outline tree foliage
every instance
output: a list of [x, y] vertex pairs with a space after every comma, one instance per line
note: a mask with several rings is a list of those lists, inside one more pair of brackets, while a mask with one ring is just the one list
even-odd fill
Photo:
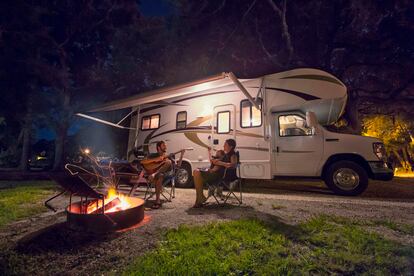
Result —
[[414, 151], [414, 122], [401, 116], [372, 115], [364, 118], [363, 121], [363, 135], [379, 138], [383, 141], [389, 154], [394, 155], [396, 159], [405, 170], [411, 170], [411, 161]]

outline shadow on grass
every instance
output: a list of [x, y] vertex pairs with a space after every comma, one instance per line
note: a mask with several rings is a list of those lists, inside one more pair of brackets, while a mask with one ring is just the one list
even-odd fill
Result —
[[271, 214], [259, 211], [252, 206], [240, 205], [233, 205], [227, 203], [223, 205], [213, 204], [209, 204], [201, 208], [190, 208], [185, 211], [189, 215], [194, 215], [198, 216], [209, 215], [214, 214], [221, 219], [227, 220], [248, 219], [257, 219], [266, 222], [271, 229], [276, 233], [292, 236], [301, 234], [301, 229], [297, 226], [288, 224], [281, 221], [279, 217]]
[[369, 232], [345, 219], [336, 221], [326, 216], [315, 217], [309, 221], [296, 225], [285, 224], [279, 217], [259, 211], [249, 206], [225, 206], [212, 205], [199, 209], [189, 209], [185, 211], [190, 215], [202, 216], [214, 213], [221, 218], [231, 220], [227, 222], [215, 222], [200, 226], [181, 226], [177, 229], [165, 231], [164, 238], [154, 250], [147, 252], [144, 256], [137, 259], [126, 270], [125, 275], [158, 275], [167, 274], [220, 275], [229, 274], [248, 275], [255, 274], [259, 275], [312, 274], [358, 274], [365, 273], [375, 275], [409, 274], [414, 270], [414, 265], [411, 261], [414, 256], [414, 248], [396, 243], [385, 239], [377, 234]]
[[49, 226], [29, 234], [20, 239], [17, 243], [15, 249], [19, 253], [33, 255], [51, 252], [54, 253], [66, 253], [70, 251], [74, 251], [94, 244], [98, 244], [104, 242], [117, 238], [121, 233], [99, 234], [73, 230], [67, 227], [67, 223], [63, 222]]

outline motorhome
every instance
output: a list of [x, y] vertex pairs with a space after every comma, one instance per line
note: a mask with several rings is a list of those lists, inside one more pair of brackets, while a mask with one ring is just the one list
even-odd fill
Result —
[[130, 126], [123, 126], [124, 119], [117, 123], [111, 123], [83, 114], [78, 115], [129, 130], [128, 152], [145, 151], [153, 151], [153, 144], [160, 140], [167, 141], [169, 151], [174, 152], [184, 148], [194, 148], [185, 154], [182, 166], [178, 175], [177, 186], [190, 187], [192, 183], [192, 173], [194, 169], [210, 165], [207, 148], [222, 149], [225, 140], [231, 138], [237, 141], [237, 149], [240, 153], [241, 178], [254, 179], [271, 179], [281, 177], [310, 177], [323, 179], [329, 188], [339, 195], [356, 195], [362, 193], [367, 187], [369, 178], [374, 179], [390, 180], [393, 176], [393, 170], [387, 165], [384, 144], [375, 138], [331, 132], [325, 128], [338, 121], [344, 111], [347, 100], [347, 88], [340, 80], [331, 74], [317, 69], [302, 68], [250, 79], [239, 79], [232, 73], [224, 73], [201, 80], [138, 94], [129, 98], [107, 103], [90, 111], [99, 112], [130, 108]]

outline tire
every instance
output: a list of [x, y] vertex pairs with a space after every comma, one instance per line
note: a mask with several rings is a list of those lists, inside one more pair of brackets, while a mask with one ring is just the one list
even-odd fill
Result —
[[181, 168], [178, 168], [176, 172], [176, 186], [180, 188], [189, 188], [193, 187], [193, 180], [191, 168], [190, 164], [183, 162]]
[[363, 167], [356, 163], [351, 161], [339, 161], [330, 165], [325, 175], [324, 180], [326, 184], [335, 194], [349, 196], [355, 196], [360, 194], [365, 191], [368, 185], [368, 177], [367, 173]]

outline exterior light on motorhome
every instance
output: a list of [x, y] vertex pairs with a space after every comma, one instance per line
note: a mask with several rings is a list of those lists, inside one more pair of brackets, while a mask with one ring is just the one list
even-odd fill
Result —
[[89, 154], [90, 153], [90, 149], [88, 148], [86, 148], [82, 151], [86, 154]]
[[212, 106], [208, 104], [204, 104], [202, 107], [202, 110], [200, 114], [196, 116], [200, 118], [208, 116], [212, 114], [213, 108]]

